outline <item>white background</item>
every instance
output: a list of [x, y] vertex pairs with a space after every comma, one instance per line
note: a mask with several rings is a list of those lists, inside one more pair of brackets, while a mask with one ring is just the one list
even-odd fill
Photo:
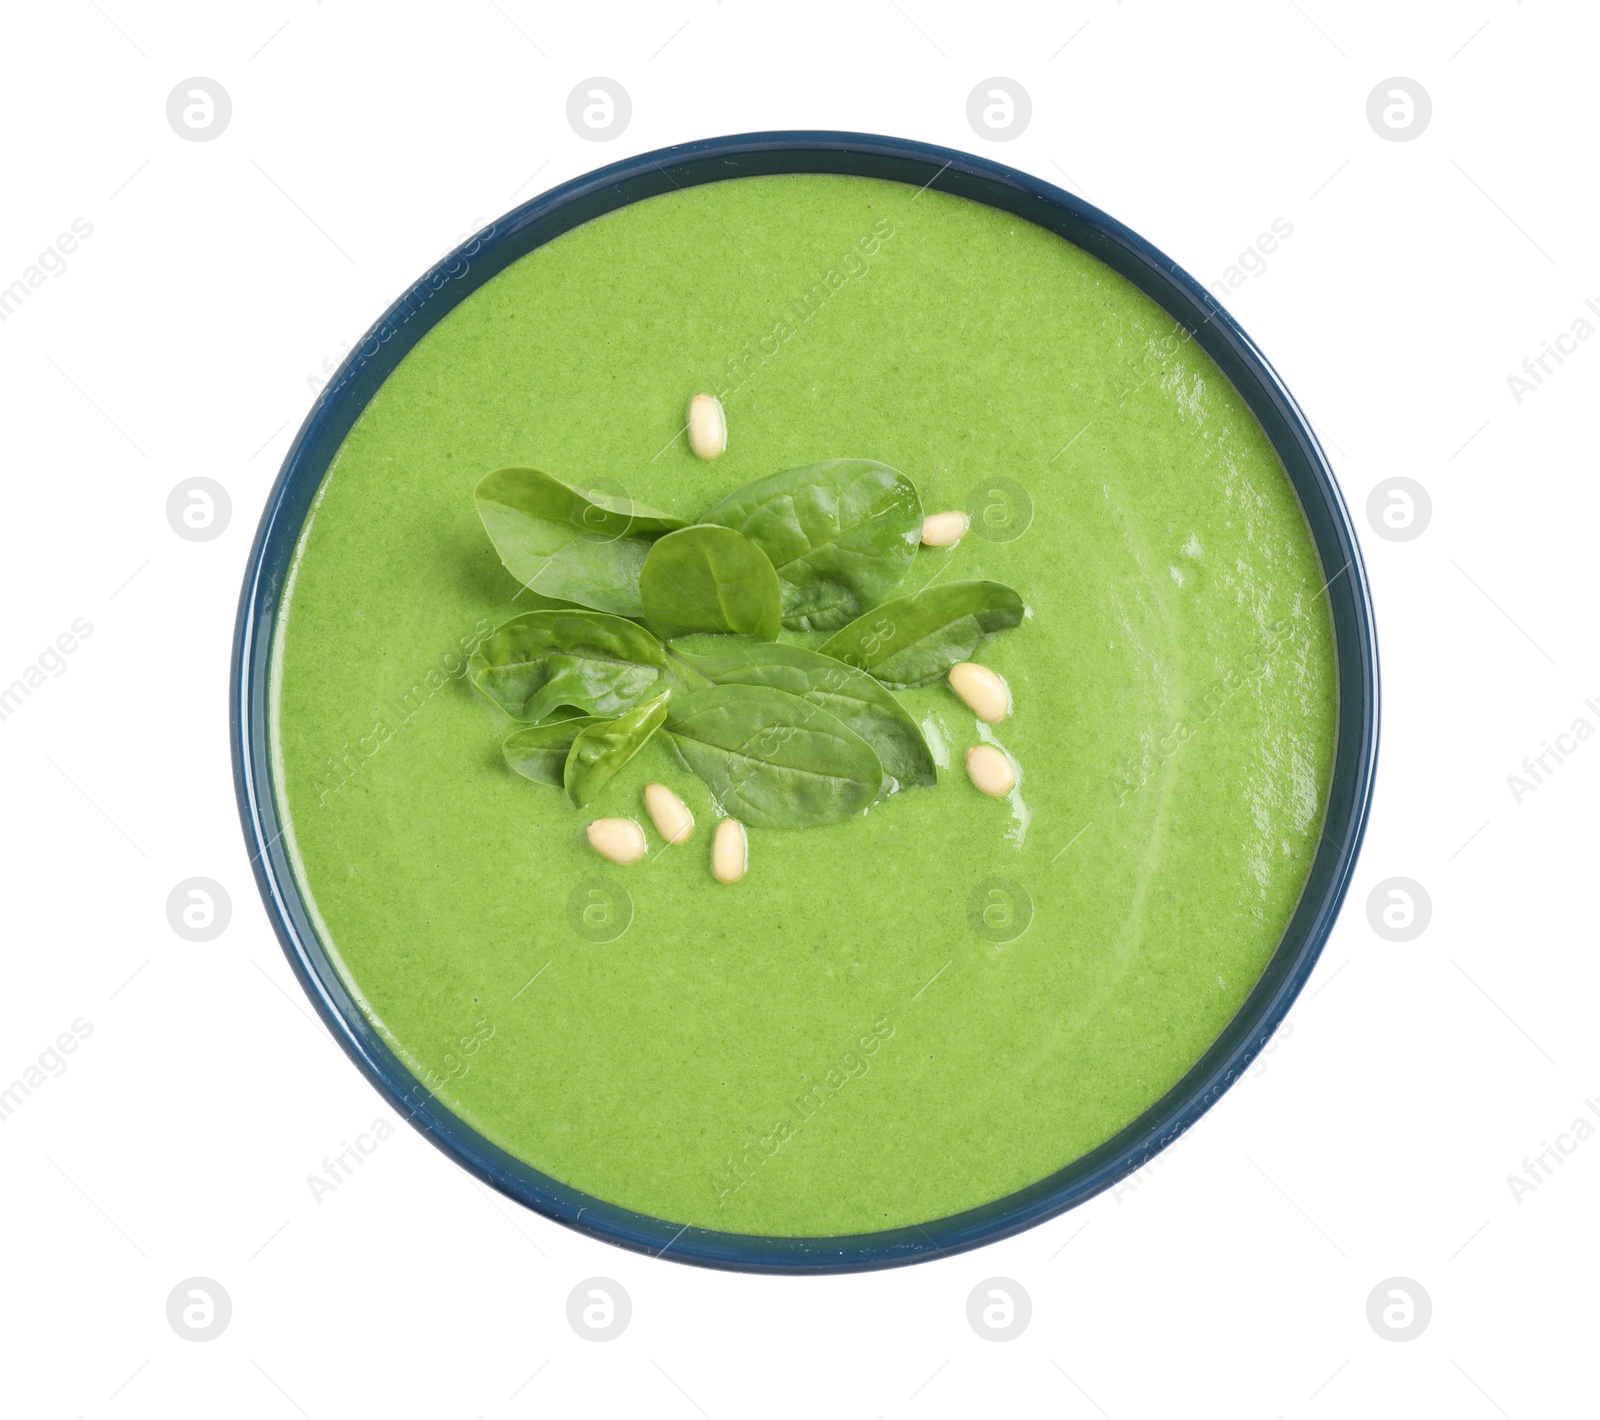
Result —
[[[1593, 7], [1539, 0], [1424, 5], [1076, 0], [1046, 9], [909, 0], [779, 6], [740, 0], [582, 6], [475, 0], [435, 7], [279, 0], [224, 6], [71, 0], [6, 9], [1, 113], [7, 138], [0, 286], [17, 278], [75, 217], [94, 232], [0, 327], [5, 497], [0, 684], [10, 683], [80, 616], [94, 631], [0, 727], [8, 968], [0, 1001], [0, 1086], [21, 1073], [78, 1017], [93, 1034], [1, 1124], [0, 1411], [21, 1417], [676, 1416], [1503, 1416], [1593, 1413], [1600, 1140], [1585, 1141], [1520, 1202], [1506, 1181], [1600, 1096], [1591, 813], [1600, 745], [1591, 739], [1518, 805], [1506, 777], [1596, 701], [1594, 340], [1517, 404], [1506, 379], [1597, 300]], [[993, 155], [1087, 196], [1211, 282], [1278, 217], [1294, 231], [1228, 301], [1321, 429], [1366, 544], [1384, 655], [1384, 740], [1374, 815], [1347, 909], [1272, 1054], [1136, 1185], [986, 1250], [887, 1274], [799, 1280], [702, 1272], [587, 1241], [489, 1194], [403, 1124], [338, 1191], [314, 1201], [306, 1180], [346, 1141], [392, 1114], [316, 1023], [281, 957], [248, 873], [229, 776], [225, 691], [237, 589], [258, 514], [317, 378], [425, 267], [470, 231], [546, 187], [624, 155], [715, 133], [830, 126], [909, 136]], [[232, 897], [232, 924], [209, 944], [184, 941], [167, 925], [167, 894], [190, 876], [215, 878]], [[632, 96], [632, 124], [611, 142], [584, 141], [566, 122], [567, 94], [592, 74], [612, 77]], [[1432, 96], [1432, 123], [1412, 142], [1384, 142], [1365, 117], [1368, 94], [1390, 75], [1413, 78]], [[234, 117], [214, 142], [182, 142], [165, 118], [168, 93], [195, 74], [227, 89]], [[580, 1339], [565, 1318], [568, 1293], [596, 1274], [627, 1288], [632, 1325], [607, 1345]], [[994, 144], [967, 125], [967, 95], [994, 74], [1025, 86], [1034, 117], [1016, 141]], [[1392, 875], [1424, 884], [1434, 916], [1415, 941], [1387, 942], [1368, 925], [1367, 895]], [[1400, 474], [1429, 490], [1433, 520], [1413, 541], [1380, 539], [1364, 512], [1373, 487]], [[177, 537], [164, 511], [174, 485], [202, 475], [229, 490], [233, 519], [212, 542]], [[998, 1274], [1032, 1296], [1031, 1326], [1001, 1345], [968, 1326], [967, 1294]], [[167, 1294], [198, 1274], [232, 1297], [232, 1323], [204, 1345], [168, 1325]], [[1399, 1344], [1368, 1325], [1368, 1293], [1400, 1275], [1432, 1298], [1426, 1332]]]

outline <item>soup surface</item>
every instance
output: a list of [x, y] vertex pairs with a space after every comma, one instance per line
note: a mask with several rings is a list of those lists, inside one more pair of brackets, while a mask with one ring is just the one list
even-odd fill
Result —
[[[1317, 846], [1334, 746], [1336, 674], [1323, 572], [1297, 499], [1267, 438], [1229, 382], [1159, 307], [1095, 259], [1039, 227], [963, 199], [868, 179], [796, 175], [726, 181], [650, 199], [587, 223], [523, 258], [469, 297], [411, 350], [359, 419], [331, 467], [300, 539], [274, 652], [272, 730], [277, 793], [296, 870], [328, 950], [371, 1021], [444, 1104], [504, 1149], [570, 1186], [670, 1222], [767, 1235], [855, 1234], [923, 1222], [990, 1201], [1052, 1173], [1116, 1133], [1176, 1084], [1239, 1009], [1283, 936]], [[991, 729], [941, 684], [899, 694], [941, 763], [938, 786], [904, 790], [842, 825], [797, 831], [751, 830], [748, 875], [731, 888], [711, 877], [712, 802], [656, 736], [583, 813], [507, 769], [498, 747], [510, 724], [464, 677], [465, 652], [528, 603], [484, 536], [471, 491], [488, 471], [515, 464], [619, 492], [691, 520], [745, 481], [841, 455], [883, 460], [917, 483], [925, 510], [971, 509], [974, 527], [952, 550], [920, 549], [901, 592], [941, 579], [996, 578], [1020, 590], [1030, 614], [976, 653], [1010, 683], [1015, 713]], [[694, 838], [623, 869], [596, 857], [582, 834], [590, 817], [643, 814], [641, 786], [653, 780], [675, 787], [698, 817]], [[700, 462], [680, 432], [690, 393], [723, 392], [730, 442], [720, 460]], [[1022, 767], [1012, 796], [986, 799], [966, 779], [964, 752], [990, 738]]]

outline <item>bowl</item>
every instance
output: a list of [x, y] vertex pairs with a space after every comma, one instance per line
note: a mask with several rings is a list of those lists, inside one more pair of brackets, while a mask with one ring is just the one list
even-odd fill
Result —
[[[1312, 972], [1342, 903], [1362, 839], [1371, 796], [1378, 741], [1378, 665], [1371, 597], [1349, 514], [1312, 428], [1267, 359], [1205, 289], [1159, 250], [1100, 210], [1035, 177], [969, 154], [901, 139], [837, 132], [773, 132], [720, 137], [643, 154], [579, 177], [514, 209], [440, 261], [399, 298], [348, 356], [299, 429], [269, 497], [250, 553], [238, 611], [231, 668], [230, 729], [236, 793], [251, 863], [269, 917], [296, 977], [337, 1041], [380, 1093], [430, 1141], [483, 1182], [556, 1222], [625, 1248], [696, 1265], [768, 1273], [824, 1273], [883, 1268], [946, 1256], [1018, 1233], [1087, 1200], [1141, 1167], [1193, 1125], [1242, 1074], [1276, 1029]], [[651, 196], [733, 177], [804, 173], [874, 177], [964, 197], [1028, 220], [1085, 250], [1134, 284], [1183, 326], [1236, 387], [1280, 457], [1304, 511], [1325, 574], [1336, 656], [1338, 727], [1322, 838], [1294, 914], [1261, 978], [1221, 1035], [1173, 1088], [1119, 1133], [1061, 1170], [983, 1206], [923, 1224], [846, 1237], [768, 1237], [687, 1227], [625, 1209], [563, 1184], [496, 1146], [442, 1105], [386, 1044], [347, 990], [318, 935], [287, 856], [272, 778], [268, 715], [272, 642], [293, 552], [322, 477], [356, 419], [406, 353], [459, 302], [521, 256], [588, 220]]]

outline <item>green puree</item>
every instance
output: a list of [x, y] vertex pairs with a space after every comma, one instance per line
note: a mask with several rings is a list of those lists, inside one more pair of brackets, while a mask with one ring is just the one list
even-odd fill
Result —
[[[926, 1221], [996, 1199], [1068, 1164], [1127, 1124], [1178, 1081], [1239, 1009], [1283, 935], [1317, 846], [1335, 735], [1335, 667], [1322, 571], [1298, 502], [1266, 437], [1230, 384], [1159, 308], [1103, 265], [1042, 229], [966, 200], [871, 180], [808, 176], [733, 180], [645, 201], [584, 225], [524, 258], [465, 301], [411, 352], [359, 419], [328, 474], [300, 544], [275, 653], [273, 733], [292, 855], [330, 951], [373, 1022], [441, 1101], [500, 1146], [570, 1186], [674, 1223], [781, 1236], [858, 1233]], [[1012, 686], [1016, 712], [990, 731], [942, 685], [900, 694], [943, 762], [937, 787], [907, 790], [846, 823], [805, 831], [751, 831], [749, 875], [730, 888], [710, 876], [713, 805], [657, 735], [583, 813], [507, 769], [498, 746], [510, 725], [463, 677], [462, 646], [530, 604], [496, 558], [474, 511], [473, 485], [501, 465], [529, 465], [691, 518], [765, 473], [845, 455], [882, 460], [912, 477], [929, 513], [977, 502], [979, 521], [955, 550], [920, 550], [902, 592], [939, 579], [995, 578], [1020, 589], [1031, 615], [978, 651]], [[694, 839], [618, 869], [590, 851], [582, 827], [598, 815], [644, 816], [641, 786], [659, 779], [681, 793], [698, 817]], [[678, 438], [689, 394], [727, 390], [728, 452], [705, 464]], [[964, 751], [991, 734], [1023, 768], [1011, 800], [985, 799], [966, 780]], [[632, 924], [608, 942], [628, 907], [594, 879], [626, 887]]]

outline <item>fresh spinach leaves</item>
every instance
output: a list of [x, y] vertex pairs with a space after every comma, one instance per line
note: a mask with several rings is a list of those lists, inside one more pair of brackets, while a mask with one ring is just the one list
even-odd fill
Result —
[[705, 782], [724, 812], [755, 828], [795, 828], [834, 823], [863, 812], [878, 796], [883, 782], [883, 766], [869, 744], [828, 711], [788, 693], [761, 685], [728, 684], [712, 686], [669, 702], [665, 730], [691, 769]]
[[941, 584], [881, 605], [837, 632], [821, 648], [822, 652], [872, 674], [886, 686], [899, 689], [918, 687], [934, 682], [958, 662], [969, 660], [987, 634], [1019, 625], [1025, 612], [1021, 597], [1013, 588], [995, 581], [975, 580]]
[[651, 547], [639, 578], [645, 621], [664, 639], [701, 632], [745, 634], [772, 641], [779, 635], [782, 616], [778, 575], [765, 554], [736, 530], [703, 523], [664, 535]]
[[575, 737], [564, 766], [563, 784], [569, 798], [576, 807], [582, 808], [591, 802], [610, 778], [638, 753], [666, 718], [671, 691], [667, 692], [634, 708], [616, 719], [587, 725]]
[[703, 521], [736, 529], [768, 555], [782, 584], [783, 625], [794, 632], [835, 630], [888, 597], [905, 577], [917, 548], [923, 520], [922, 504], [914, 484], [897, 470], [872, 460], [847, 458], [792, 469], [755, 481], [731, 494], [706, 514]]
[[519, 775], [534, 782], [561, 789], [564, 784], [564, 772], [569, 753], [580, 733], [591, 726], [606, 723], [592, 716], [583, 715], [548, 723], [521, 727], [507, 737], [502, 746], [502, 753], [508, 765]]
[[[754, 828], [794, 828], [836, 823], [863, 812], [886, 793], [936, 783], [935, 763], [918, 724], [891, 691], [929, 685], [975, 653], [985, 636], [1020, 624], [1026, 611], [1016, 590], [993, 580], [951, 582], [894, 598], [917, 552], [923, 521], [922, 502], [911, 480], [887, 465], [864, 459], [836, 459], [764, 477], [727, 496], [695, 524], [603, 492], [585, 492], [530, 468], [505, 468], [486, 476], [474, 493], [480, 517], [501, 559], [536, 606], [495, 629], [469, 659], [468, 676], [481, 692], [521, 725], [504, 740], [502, 754], [516, 774], [562, 790], [581, 809], [661, 730], [680, 762], [704, 781], [721, 811]], [[818, 650], [779, 641], [782, 630], [832, 633]]]
[[667, 646], [668, 670], [682, 678], [684, 669], [712, 684], [763, 685], [794, 695], [831, 713], [873, 747], [891, 784], [889, 790], [935, 784], [934, 761], [920, 729], [906, 710], [874, 677], [826, 655], [791, 644], [766, 643], [713, 636], [700, 636], [672, 642]]
[[656, 687], [663, 675], [664, 657], [661, 645], [648, 630], [620, 617], [589, 611], [544, 610], [525, 613], [499, 626], [469, 658], [468, 675], [476, 687], [514, 719], [536, 723], [549, 719], [562, 706], [605, 718], [622, 712]]
[[652, 542], [663, 533], [686, 525], [682, 519], [601, 491], [582, 491], [533, 468], [509, 467], [490, 473], [477, 486], [474, 496], [480, 519], [504, 566], [525, 586], [543, 596], [625, 616], [640, 616], [639, 576]]

